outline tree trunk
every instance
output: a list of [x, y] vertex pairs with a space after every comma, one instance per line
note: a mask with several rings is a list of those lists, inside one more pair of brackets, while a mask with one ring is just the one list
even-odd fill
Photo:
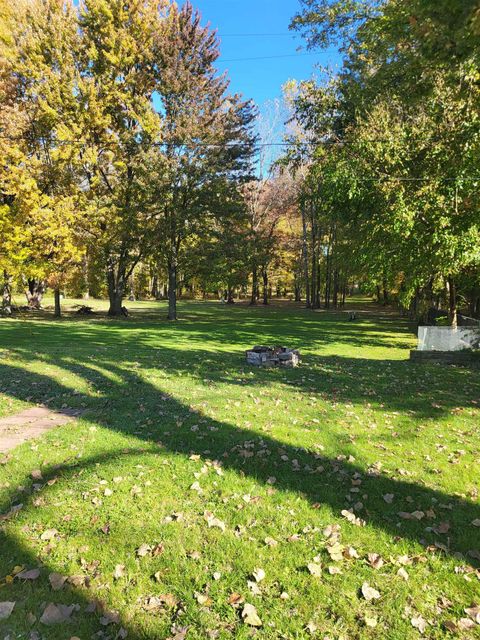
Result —
[[334, 269], [333, 280], [333, 305], [335, 309], [338, 307], [338, 303], [339, 283], [339, 276], [338, 269]]
[[389, 303], [388, 292], [387, 287], [387, 283], [385, 278], [384, 277], [382, 281], [383, 299], [383, 306], [387, 306]]
[[84, 291], [83, 294], [83, 299], [88, 300], [90, 296], [89, 275], [89, 265], [88, 254], [89, 253], [85, 252], [82, 262], [82, 274]]
[[230, 285], [227, 289], [227, 304], [234, 304], [233, 289]]
[[54, 311], [54, 315], [56, 318], [60, 318], [62, 314], [61, 313], [61, 304], [60, 289], [57, 285], [54, 289], [54, 305], [55, 309]]
[[301, 206], [302, 224], [302, 257], [304, 278], [305, 282], [306, 298], [306, 306], [307, 308], [311, 306], [310, 297], [309, 269], [308, 262], [309, 264], [308, 251], [307, 226], [306, 220], [305, 205], [303, 202]]
[[256, 305], [257, 301], [258, 289], [258, 271], [256, 265], [253, 267], [252, 274], [252, 289], [251, 296], [250, 305]]
[[326, 265], [325, 288], [325, 308], [328, 309], [330, 308], [331, 286], [331, 251], [330, 238], [327, 246]]
[[3, 275], [3, 282], [2, 305], [2, 313], [5, 315], [11, 315], [12, 311], [11, 306], [11, 277], [5, 269]]
[[457, 318], [457, 306], [456, 285], [453, 277], [448, 277], [449, 299], [449, 317], [452, 328], [456, 328], [458, 319]]
[[264, 267], [262, 275], [263, 279], [263, 303], [264, 305], [268, 305], [268, 275], [266, 267], [265, 269]]
[[114, 317], [122, 315], [122, 304], [124, 295], [125, 283], [125, 273], [119, 266], [118, 271], [119, 271], [116, 275], [114, 266], [108, 267], [107, 276], [107, 280], [109, 299], [110, 304], [108, 312], [109, 316]]
[[158, 299], [159, 293], [158, 279], [158, 275], [154, 274], [152, 279], [151, 294], [153, 298]]
[[175, 259], [169, 261], [168, 268], [168, 319], [173, 321], [177, 320], [177, 267]]
[[45, 281], [32, 278], [27, 280], [28, 287], [25, 293], [26, 293], [27, 301], [29, 306], [34, 309], [41, 309], [41, 303], [46, 287]]

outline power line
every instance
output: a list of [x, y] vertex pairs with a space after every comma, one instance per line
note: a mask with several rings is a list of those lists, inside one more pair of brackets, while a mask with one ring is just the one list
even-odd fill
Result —
[[221, 63], [222, 62], [232, 62], [249, 61], [262, 60], [284, 58], [295, 58], [307, 56], [313, 56], [318, 54], [311, 52], [310, 53], [290, 54], [284, 54], [267, 56], [249, 57], [241, 58], [225, 59], [219, 58], [217, 62]]
[[223, 34], [219, 32], [218, 37], [277, 37], [296, 37], [296, 34], [285, 32], [282, 33], [229, 33]]

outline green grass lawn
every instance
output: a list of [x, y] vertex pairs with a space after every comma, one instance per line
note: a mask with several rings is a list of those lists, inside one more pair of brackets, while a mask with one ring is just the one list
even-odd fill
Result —
[[[294, 639], [421, 638], [475, 637], [479, 631], [472, 605], [480, 603], [480, 472], [480, 381], [477, 369], [411, 364], [407, 357], [416, 340], [402, 319], [372, 307], [350, 323], [344, 313], [313, 313], [293, 305], [250, 308], [244, 305], [226, 306], [213, 303], [181, 303], [179, 323], [165, 321], [165, 303], [132, 303], [128, 320], [70, 317], [56, 322], [46, 316], [0, 320], [0, 414], [7, 415], [39, 402], [54, 408], [83, 407], [83, 417], [11, 452], [0, 464], [0, 513], [9, 515], [0, 522], [0, 602], [16, 602], [11, 617], [0, 621], [1, 638], [86, 639], [95, 638], [202, 639], [229, 638]], [[245, 366], [243, 350], [261, 342], [300, 347], [304, 360], [298, 369], [256, 369]], [[40, 569], [34, 580], [15, 576], [21, 570]], [[44, 624], [54, 614], [66, 619], [58, 624]]]

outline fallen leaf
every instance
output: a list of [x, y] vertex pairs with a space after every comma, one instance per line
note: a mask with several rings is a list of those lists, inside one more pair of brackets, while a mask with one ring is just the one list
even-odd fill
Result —
[[381, 597], [379, 592], [375, 589], [369, 586], [368, 582], [364, 582], [361, 589], [363, 595], [365, 599], [365, 600], [370, 601], [378, 599]]
[[228, 603], [229, 604], [233, 606], [237, 606], [242, 603], [243, 603], [244, 599], [239, 593], [234, 592], [229, 596]]
[[49, 581], [53, 590], [58, 591], [62, 589], [67, 579], [67, 576], [65, 576], [59, 573], [54, 573], [49, 574]]
[[336, 566], [329, 566], [328, 569], [330, 575], [335, 575], [342, 574], [342, 572], [340, 568]]
[[150, 553], [152, 549], [153, 548], [149, 545], [145, 543], [143, 543], [136, 551], [137, 558], [138, 557], [144, 557]]
[[57, 536], [59, 532], [55, 529], [47, 529], [41, 534], [40, 539], [44, 541], [48, 541], [53, 539]]
[[125, 575], [125, 565], [120, 564], [116, 564], [113, 574], [114, 579], [119, 579]]
[[46, 625], [58, 624], [63, 623], [68, 621], [74, 609], [74, 605], [55, 604], [51, 603], [46, 606], [40, 619], [40, 622]]
[[366, 613], [364, 617], [364, 621], [366, 626], [370, 628], [374, 628], [378, 625], [378, 621], [377, 617], [373, 614]]
[[262, 626], [262, 623], [258, 615], [255, 607], [249, 603], [245, 603], [241, 614], [243, 619], [245, 623], [251, 626], [258, 627]]
[[211, 512], [207, 511], [204, 512], [204, 517], [207, 522], [208, 527], [215, 527], [219, 528], [223, 531], [225, 531], [226, 527], [225, 523], [219, 519], [214, 516]]
[[480, 625], [480, 605], [471, 605], [473, 606], [464, 609], [465, 613], [475, 622]]
[[384, 562], [382, 558], [379, 554], [375, 553], [369, 553], [368, 556], [368, 561], [370, 566], [375, 569], [380, 569], [384, 564]]
[[119, 612], [115, 611], [104, 611], [103, 615], [100, 619], [99, 621], [102, 626], [107, 626], [110, 624], [118, 624], [120, 621], [120, 617]]
[[0, 620], [8, 619], [12, 612], [14, 608], [16, 603], [15, 602], [7, 601], [2, 601], [4, 602], [0, 602]]
[[278, 545], [278, 541], [271, 537], [267, 537], [264, 539], [264, 543], [268, 546], [272, 547], [276, 547]]
[[475, 622], [469, 618], [462, 618], [458, 620], [457, 625], [460, 630], [464, 631], [468, 631], [475, 628], [476, 626]]
[[332, 560], [336, 561], [344, 559], [343, 558], [343, 545], [342, 545], [338, 542], [331, 545], [327, 546], [327, 550]]
[[427, 626], [427, 622], [426, 621], [421, 615], [416, 615], [418, 616], [413, 616], [410, 621], [412, 626], [415, 628], [422, 634], [425, 632]]
[[394, 494], [388, 493], [386, 494], [384, 494], [383, 497], [384, 501], [388, 504], [390, 504], [392, 503], [394, 498]]
[[40, 573], [40, 569], [31, 569], [29, 570], [25, 570], [18, 573], [17, 573], [15, 577], [20, 579], [29, 580], [35, 580], [39, 577]]
[[308, 563], [307, 567], [311, 575], [318, 577], [321, 577], [322, 573], [322, 568], [321, 564], [315, 563]]
[[266, 576], [265, 571], [261, 568], [256, 568], [252, 573], [253, 576], [257, 583], [261, 582], [265, 577]]
[[195, 594], [197, 602], [197, 603], [203, 606], [209, 607], [212, 603], [212, 601], [210, 597], [206, 594], [198, 593]]
[[398, 569], [397, 574], [400, 577], [406, 581], [408, 581], [409, 577], [409, 575], [407, 571], [402, 567]]

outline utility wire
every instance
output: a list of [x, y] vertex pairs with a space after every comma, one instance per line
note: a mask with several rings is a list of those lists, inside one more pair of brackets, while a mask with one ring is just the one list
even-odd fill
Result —
[[[286, 147], [319, 146], [344, 146], [357, 143], [353, 140], [307, 140], [303, 141], [261, 142], [253, 145], [257, 148], [264, 147]], [[167, 142], [156, 141], [158, 142], [146, 142], [151, 146], [164, 147], [188, 147], [193, 148], [197, 147], [218, 148], [244, 146], [252, 143], [247, 141], [243, 142], [242, 141], [226, 143], [214, 143], [187, 141], [183, 142], [177, 141]], [[96, 142], [83, 140], [49, 140], [52, 144], [60, 146], [72, 144], [98, 144], [99, 146], [117, 144], [113, 141]], [[8, 140], [14, 142], [23, 140], [29, 141], [23, 137], [7, 136], [0, 134], [0, 139]], [[416, 140], [416, 142], [434, 142], [443, 140], [443, 138], [427, 137]], [[388, 138], [372, 138], [369, 142], [393, 142]]]
[[223, 34], [221, 33], [217, 34], [219, 38], [224, 37], [282, 37], [280, 36], [288, 37], [294, 37], [298, 34], [296, 34], [285, 32], [282, 33], [227, 33]]
[[315, 52], [309, 52], [311, 53], [288, 54], [272, 55], [268, 56], [248, 57], [240, 58], [226, 59], [218, 58], [217, 63], [233, 62], [249, 61], [262, 60], [283, 58], [296, 58], [300, 57], [317, 55]]

